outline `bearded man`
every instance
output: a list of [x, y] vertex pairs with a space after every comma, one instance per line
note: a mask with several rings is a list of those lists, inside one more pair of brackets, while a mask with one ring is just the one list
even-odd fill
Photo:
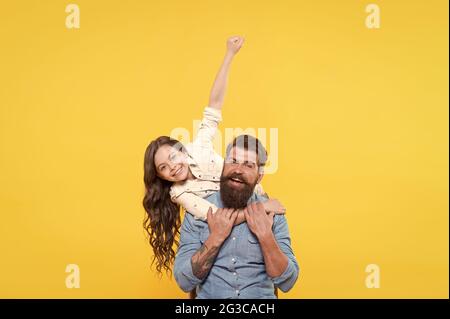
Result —
[[[220, 191], [205, 198], [219, 208], [213, 215], [211, 208], [208, 212], [206, 222], [196, 219], [190, 214], [186, 214], [181, 228], [180, 241], [174, 265], [174, 275], [179, 287], [187, 293], [196, 288], [197, 299], [275, 299], [275, 287], [285, 292], [292, 288], [299, 276], [299, 267], [292, 249], [286, 218], [283, 214], [267, 213], [261, 203], [268, 199], [254, 192], [254, 187], [264, 178], [263, 168], [267, 160], [267, 152], [259, 140], [249, 135], [239, 135], [228, 145], [220, 182]], [[244, 210], [246, 221], [234, 226], [238, 210]]]

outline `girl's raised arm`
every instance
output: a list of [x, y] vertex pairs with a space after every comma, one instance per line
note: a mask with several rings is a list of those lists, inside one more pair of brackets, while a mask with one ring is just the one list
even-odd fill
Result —
[[241, 47], [244, 41], [244, 38], [237, 36], [228, 38], [227, 43], [226, 55], [217, 74], [210, 93], [209, 102], [203, 113], [203, 118], [201, 122], [195, 139], [194, 140], [194, 145], [200, 145], [205, 148], [212, 149], [212, 142], [217, 131], [218, 125], [222, 118], [221, 111], [224, 99], [228, 79], [228, 75], [231, 63], [234, 57]]
[[231, 63], [234, 57], [243, 45], [244, 38], [239, 36], [234, 36], [227, 39], [227, 48], [225, 56], [220, 68], [217, 74], [210, 93], [209, 102], [209, 106], [216, 109], [221, 109], [223, 104], [228, 79], [228, 75]]

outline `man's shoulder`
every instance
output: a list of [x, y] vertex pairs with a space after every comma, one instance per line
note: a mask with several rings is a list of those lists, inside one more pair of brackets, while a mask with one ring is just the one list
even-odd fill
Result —
[[256, 201], [264, 202], [268, 200], [269, 199], [265, 196], [261, 194], [255, 193], [253, 193], [253, 195]]
[[285, 214], [275, 214], [274, 217], [274, 223], [287, 223], [287, 218], [286, 220]]
[[184, 215], [183, 222], [183, 226], [181, 231], [197, 232], [202, 230], [203, 229], [208, 226], [207, 222], [200, 219], [195, 219], [194, 216], [189, 213], [185, 213]]
[[286, 218], [284, 214], [276, 214], [274, 215], [273, 224], [273, 230], [278, 233], [280, 232], [284, 233], [285, 232], [289, 233], [288, 227], [288, 223]]
[[220, 191], [217, 191], [204, 198], [205, 200], [209, 201], [209, 202], [214, 204], [219, 207], [221, 206]]

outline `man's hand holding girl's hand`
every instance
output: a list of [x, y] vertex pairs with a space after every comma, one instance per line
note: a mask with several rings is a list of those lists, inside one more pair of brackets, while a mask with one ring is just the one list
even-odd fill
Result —
[[249, 229], [253, 232], [258, 239], [260, 239], [266, 236], [273, 234], [272, 231], [273, 221], [274, 215], [273, 211], [267, 214], [262, 203], [260, 202], [253, 202], [247, 206], [244, 212]]
[[218, 208], [214, 215], [210, 207], [207, 213], [207, 221], [210, 232], [210, 236], [215, 240], [215, 243], [221, 245], [228, 237], [231, 232], [232, 228], [237, 217], [237, 211], [233, 209], [229, 208]]

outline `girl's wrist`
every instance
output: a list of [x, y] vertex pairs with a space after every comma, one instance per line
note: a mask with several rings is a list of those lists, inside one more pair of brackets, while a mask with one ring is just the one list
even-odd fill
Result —
[[234, 58], [235, 54], [231, 51], [227, 50], [225, 56], [225, 60], [232, 60]]

